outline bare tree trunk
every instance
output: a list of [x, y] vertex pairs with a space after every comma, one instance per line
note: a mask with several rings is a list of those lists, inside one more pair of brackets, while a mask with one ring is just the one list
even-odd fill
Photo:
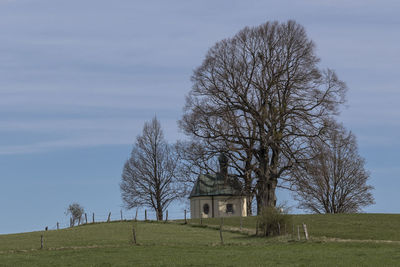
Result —
[[257, 198], [257, 214], [259, 215], [264, 207], [275, 207], [276, 205], [276, 197], [275, 193], [276, 187], [276, 181], [273, 182], [269, 181], [265, 187], [265, 189], [261, 188], [262, 191], [259, 192], [259, 196]]
[[256, 196], [257, 211], [257, 215], [260, 215], [261, 213], [261, 199], [260, 194], [257, 193]]
[[157, 220], [160, 221], [164, 220], [163, 219], [163, 213], [162, 208], [158, 208], [156, 211]]
[[[269, 154], [262, 141], [260, 144], [260, 150], [258, 151], [258, 155], [260, 163], [258, 170], [258, 187], [257, 194], [259, 198], [258, 214], [260, 214], [262, 208], [267, 207], [276, 206], [274, 205], [275, 195], [275, 189], [271, 185], [271, 172], [269, 166]], [[262, 136], [261, 140], [266, 140], [267, 138], [264, 132], [260, 131], [260, 136]]]
[[246, 198], [247, 203], [246, 210], [247, 208], [246, 213], [246, 215], [249, 216], [253, 215], [252, 214], [252, 203], [253, 197], [251, 196], [247, 196], [247, 200]]
[[[252, 163], [251, 165], [252, 155], [250, 158], [249, 156], [245, 163], [245, 183], [244, 187], [245, 193], [247, 200], [247, 210], [246, 212], [247, 216], [251, 216], [252, 214], [252, 206], [251, 204], [253, 199], [254, 193], [253, 195], [252, 181], [253, 183], [252, 170]], [[251, 153], [245, 153], [248, 155]]]
[[270, 181], [267, 188], [268, 191], [267, 192], [268, 199], [267, 204], [268, 207], [275, 207], [276, 205], [276, 193], [275, 195], [276, 189], [276, 181]]
[[267, 149], [264, 148], [259, 150], [260, 166], [258, 173], [259, 177], [259, 183], [258, 194], [260, 198], [260, 208], [267, 207], [276, 207], [276, 197], [275, 192], [277, 184], [278, 173], [277, 169], [278, 163], [278, 157], [279, 153], [274, 149], [272, 153], [271, 162]]

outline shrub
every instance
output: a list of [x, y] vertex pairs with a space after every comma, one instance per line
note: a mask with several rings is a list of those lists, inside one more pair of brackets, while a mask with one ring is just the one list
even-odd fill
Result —
[[279, 235], [284, 234], [284, 231], [286, 231], [286, 227], [289, 227], [292, 223], [292, 217], [288, 213], [287, 209], [281, 206], [277, 207], [269, 207], [263, 208], [261, 212], [258, 216], [258, 226], [263, 232], [263, 236], [268, 236]]
[[70, 227], [74, 226], [77, 221], [79, 225], [79, 223], [84, 213], [84, 209], [80, 204], [76, 203], [72, 203], [72, 205], [71, 203], [67, 209], [66, 214], [66, 215], [70, 214], [71, 215], [70, 222]]

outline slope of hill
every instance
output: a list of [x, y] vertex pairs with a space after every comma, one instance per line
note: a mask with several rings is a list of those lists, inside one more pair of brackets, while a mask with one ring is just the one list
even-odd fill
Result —
[[[400, 248], [399, 235], [391, 234], [399, 230], [400, 215], [362, 214], [356, 215], [327, 216], [323, 215], [302, 215], [295, 218], [295, 222], [308, 222], [312, 239], [308, 241], [299, 241], [292, 239], [291, 235], [269, 238], [256, 237], [234, 230], [239, 218], [225, 219], [227, 230], [230, 223], [231, 230], [223, 232], [224, 245], [221, 244], [219, 233], [212, 224], [213, 220], [203, 220], [204, 224], [209, 223], [210, 227], [196, 225], [195, 219], [187, 225], [176, 222], [165, 223], [147, 222], [136, 223], [138, 245], [132, 245], [132, 227], [134, 223], [130, 221], [92, 224], [56, 231], [36, 232], [8, 235], [0, 235], [0, 266], [129, 266], [136, 265], [157, 266], [164, 265], [201, 266], [205, 265], [224, 266], [255, 266], [260, 265], [285, 266], [289, 265], [300, 266], [318, 265], [331, 266], [349, 266], [353, 265], [372, 266], [394, 266], [400, 262]], [[330, 237], [341, 233], [342, 229], [349, 229], [337, 238], [357, 239], [340, 242], [332, 238], [323, 238], [323, 236]], [[243, 226], [250, 226], [255, 222], [255, 218], [245, 218]], [[44, 235], [44, 248], [40, 249], [40, 235]], [[382, 240], [382, 236], [393, 241], [367, 241], [371, 239]]]
[[[385, 240], [400, 241], [400, 214], [322, 214], [300, 215], [293, 215], [293, 223], [297, 232], [297, 225], [301, 225], [305, 223], [311, 236], [320, 238], [324, 237], [341, 239], [376, 240]], [[255, 233], [256, 221], [256, 217], [245, 217], [242, 224], [243, 228], [252, 229]], [[236, 228], [240, 228], [240, 218], [237, 217], [224, 218], [224, 224]], [[209, 219], [203, 219], [203, 223], [207, 225], [213, 225], [218, 226], [220, 223], [220, 219], [216, 218], [211, 218]], [[286, 225], [286, 231], [289, 235], [292, 233], [293, 225]], [[196, 219], [191, 221], [200, 225], [200, 219]]]

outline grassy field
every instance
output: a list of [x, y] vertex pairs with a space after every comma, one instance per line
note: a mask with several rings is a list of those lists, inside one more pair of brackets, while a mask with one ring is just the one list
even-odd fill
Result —
[[[224, 245], [220, 243], [219, 231], [214, 229], [219, 220], [203, 220], [203, 224], [210, 225], [199, 227], [197, 220], [190, 220], [188, 226], [177, 222], [166, 223], [140, 222], [136, 223], [138, 245], [132, 245], [132, 222], [117, 222], [93, 224], [55, 231], [36, 232], [8, 235], [0, 235], [0, 266], [131, 266], [135, 265], [158, 266], [305, 266], [400, 266], [400, 244], [399, 240], [400, 222], [400, 215], [366, 214], [356, 215], [301, 215], [293, 217], [295, 224], [305, 222], [309, 227], [312, 241], [300, 241], [292, 240], [291, 235], [272, 238], [262, 238], [234, 231], [240, 222], [239, 218], [224, 219], [227, 231], [223, 231]], [[245, 218], [243, 226], [250, 229], [255, 225], [255, 218]], [[40, 250], [40, 237], [44, 234], [44, 249]], [[392, 240], [392, 242], [370, 240]], [[354, 239], [349, 241], [339, 239]]]
[[[322, 237], [346, 239], [373, 240], [385, 240], [400, 241], [400, 214], [315, 214], [311, 215], [293, 215], [293, 223], [295, 226], [295, 233], [297, 230], [297, 225], [306, 224], [309, 232], [312, 237]], [[255, 231], [256, 223], [256, 217], [246, 217], [243, 221], [243, 228], [252, 229]], [[240, 226], [240, 217], [232, 217], [230, 218], [224, 218], [224, 225], [239, 228]], [[203, 224], [210, 225], [219, 226], [220, 222], [220, 218], [211, 218], [209, 219], [203, 219]], [[292, 234], [293, 225], [286, 225], [286, 231], [288, 234]], [[191, 220], [193, 224], [201, 224], [199, 219]]]

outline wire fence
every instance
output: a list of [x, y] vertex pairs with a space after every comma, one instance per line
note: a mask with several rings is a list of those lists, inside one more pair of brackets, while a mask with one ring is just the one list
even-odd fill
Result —
[[[114, 210], [107, 213], [102, 213], [88, 212], [84, 213], [79, 221], [75, 222], [75, 226], [80, 225], [94, 223], [106, 222], [119, 221], [134, 220], [136, 219], [140, 221], [149, 220], [157, 220], [156, 212], [154, 210], [144, 209], [138, 209], [136, 210]], [[170, 220], [177, 220], [191, 217], [190, 216], [190, 211], [185, 209], [179, 210], [174, 209], [172, 210], [168, 210], [163, 213], [163, 220], [167, 219]], [[68, 228], [72, 227], [70, 217], [66, 217], [45, 227], [45, 230], [56, 230]], [[168, 218], [165, 217], [168, 216]]]

